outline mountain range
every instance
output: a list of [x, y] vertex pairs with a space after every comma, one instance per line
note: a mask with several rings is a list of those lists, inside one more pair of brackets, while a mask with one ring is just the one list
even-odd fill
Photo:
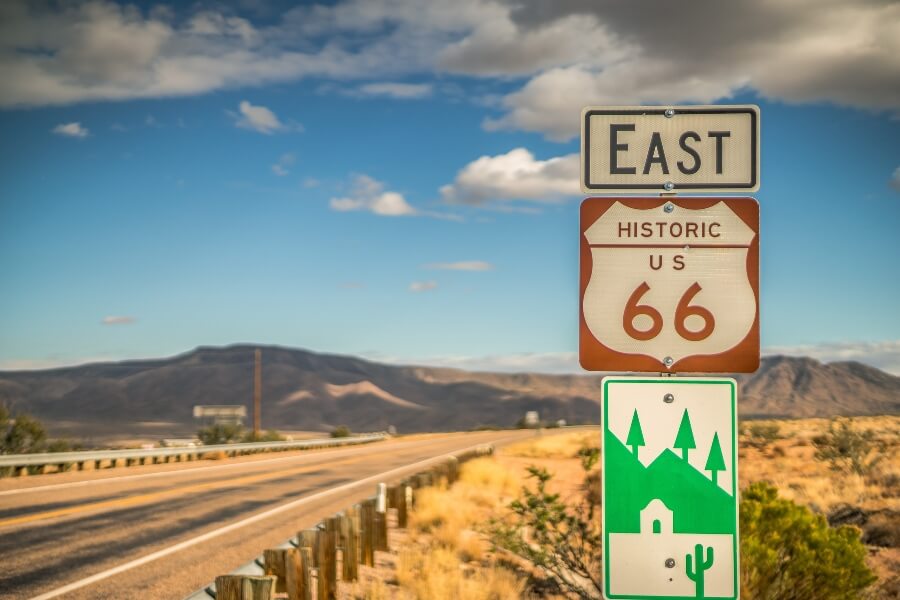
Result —
[[[262, 348], [262, 407], [264, 428], [326, 430], [344, 423], [355, 431], [382, 430], [392, 425], [402, 432], [466, 430], [481, 426], [511, 427], [528, 411], [538, 411], [544, 421], [566, 420], [570, 424], [599, 422], [600, 375], [561, 375], [472, 372], [453, 369], [382, 364], [350, 356], [332, 355], [276, 346], [237, 345], [225, 347], [202, 347], [170, 358], [103, 363], [44, 370], [0, 372], [0, 402], [14, 410], [28, 412], [44, 420], [86, 423], [123, 424], [160, 421], [194, 427], [193, 405], [204, 404], [252, 404], [254, 350]], [[824, 364], [808, 357], [765, 356], [757, 373], [736, 376], [740, 385], [739, 410], [741, 417], [817, 417], [900, 414], [900, 378], [854, 361]]]

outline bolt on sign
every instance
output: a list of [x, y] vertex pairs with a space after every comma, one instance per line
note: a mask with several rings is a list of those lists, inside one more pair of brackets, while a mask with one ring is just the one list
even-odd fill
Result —
[[580, 298], [580, 362], [586, 370], [647, 372], [754, 372], [759, 365], [759, 205], [753, 198], [587, 198], [581, 205]]
[[701, 192], [751, 192], [759, 189], [760, 144], [759, 139], [759, 108], [752, 105], [732, 106], [699, 106], [665, 107], [629, 106], [621, 107], [586, 107], [582, 114], [581, 186], [584, 193], [631, 193], [696, 191]]
[[739, 595], [736, 424], [737, 384], [730, 378], [652, 378], [632, 377], [605, 377], [602, 382], [602, 432], [603, 436], [602, 495], [602, 527], [604, 538], [604, 596], [607, 600], [700, 598], [737, 599]]

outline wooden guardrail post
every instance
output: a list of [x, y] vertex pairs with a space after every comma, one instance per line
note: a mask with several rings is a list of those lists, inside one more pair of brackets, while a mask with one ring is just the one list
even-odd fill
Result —
[[399, 487], [398, 500], [398, 527], [405, 528], [408, 526], [408, 511], [412, 508], [413, 496], [413, 488], [409, 485], [405, 483]]
[[359, 548], [358, 532], [359, 530], [359, 518], [355, 508], [350, 508], [345, 511], [340, 523], [341, 529], [342, 573], [342, 580], [350, 582], [358, 580]]
[[374, 532], [374, 546], [375, 550], [384, 551], [388, 551], [387, 522], [387, 489], [385, 483], [378, 483], [375, 501]]
[[216, 589], [216, 600], [272, 600], [277, 577], [273, 576], [224, 575], [216, 577], [215, 583]]
[[288, 549], [279, 548], [264, 550], [264, 569], [266, 575], [275, 575], [277, 579], [275, 593], [286, 593], [289, 600], [311, 600], [311, 591], [309, 587], [309, 564], [304, 572], [301, 550], [292, 548]]
[[317, 554], [318, 572], [317, 583], [318, 591], [317, 600], [333, 600], [336, 596], [336, 532], [334, 519], [325, 519], [325, 528], [317, 531]]
[[369, 566], [374, 566], [374, 531], [375, 505], [374, 500], [369, 499], [360, 504], [361, 547], [361, 564]]

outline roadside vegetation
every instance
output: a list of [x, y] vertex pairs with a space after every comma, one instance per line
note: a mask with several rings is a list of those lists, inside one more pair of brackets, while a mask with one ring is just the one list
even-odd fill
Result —
[[20, 454], [50, 452], [63, 452], [79, 449], [66, 439], [49, 439], [44, 427], [40, 421], [25, 413], [11, 413], [5, 405], [0, 405], [0, 454]]
[[241, 425], [218, 424], [214, 424], [201, 428], [197, 433], [198, 439], [205, 445], [214, 445], [235, 443], [258, 442], [285, 441], [285, 438], [277, 430], [268, 430], [255, 436], [253, 430], [248, 430]]
[[[503, 448], [495, 456], [464, 464], [459, 482], [450, 488], [430, 488], [418, 493], [408, 535], [393, 563], [393, 570], [356, 587], [348, 597], [375, 600], [382, 598], [416, 599], [601, 598], [600, 465], [599, 433], [595, 431], [541, 436]], [[900, 417], [752, 422], [741, 427], [740, 446], [741, 597], [773, 600], [900, 599]]]

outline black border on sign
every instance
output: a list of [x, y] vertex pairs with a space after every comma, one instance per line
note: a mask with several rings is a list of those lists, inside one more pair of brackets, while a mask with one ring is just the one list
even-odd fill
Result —
[[[749, 183], [681, 184], [675, 184], [671, 192], [679, 189], [688, 190], [695, 190], [752, 189], [757, 185], [758, 174], [757, 153], [758, 128], [757, 111], [751, 108], [675, 108], [675, 115], [682, 114], [749, 114], [751, 121], [751, 175]], [[663, 184], [590, 184], [590, 118], [594, 115], [664, 115], [667, 107], [651, 109], [641, 110], [612, 110], [594, 109], [586, 111], [584, 117], [584, 179], [583, 184], [585, 188], [592, 190], [663, 190]]]

